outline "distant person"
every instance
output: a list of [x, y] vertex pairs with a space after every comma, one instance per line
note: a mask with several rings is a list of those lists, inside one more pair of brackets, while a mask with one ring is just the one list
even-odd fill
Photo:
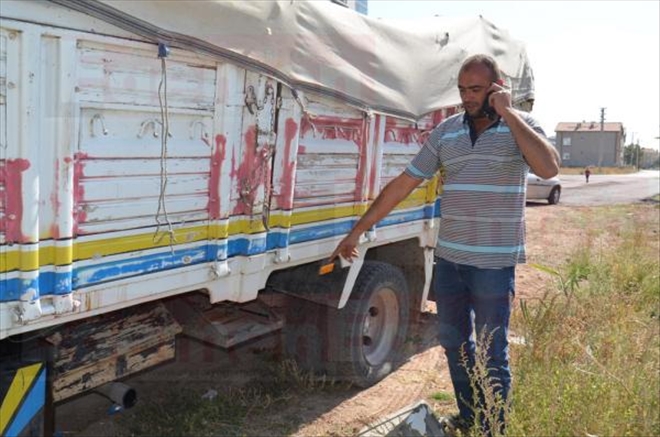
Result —
[[586, 167], [584, 171], [585, 178], [587, 183], [589, 182], [589, 178], [591, 174], [591, 171], [589, 167]]
[[[515, 287], [515, 265], [525, 262], [525, 181], [530, 168], [542, 178], [552, 178], [559, 171], [559, 156], [547, 139], [540, 125], [530, 115], [512, 108], [510, 91], [502, 85], [501, 73], [494, 59], [485, 55], [476, 55], [467, 59], [459, 70], [458, 89], [465, 112], [450, 117], [435, 127], [423, 146], [404, 171], [386, 185], [370, 207], [332, 253], [331, 260], [340, 255], [347, 260], [359, 256], [358, 243], [360, 236], [381, 220], [425, 179], [432, 178], [442, 167], [445, 186], [442, 200], [440, 229], [435, 251], [434, 284], [439, 326], [439, 341], [445, 350], [459, 413], [450, 419], [451, 427], [467, 431], [474, 425], [485, 428], [487, 434], [504, 432], [505, 409], [499, 411], [497, 424], [475, 423], [475, 408], [479, 408], [480, 388], [475, 394], [469, 374], [475, 360], [476, 347], [487, 348], [490, 389], [507, 402], [511, 384], [507, 335]], [[485, 333], [491, 337], [488, 346], [481, 343]], [[472, 337], [476, 328], [477, 341]]]

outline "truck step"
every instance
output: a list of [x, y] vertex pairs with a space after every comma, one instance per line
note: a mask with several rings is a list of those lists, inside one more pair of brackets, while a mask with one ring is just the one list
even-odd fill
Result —
[[265, 304], [258, 300], [242, 304], [221, 304], [211, 305], [208, 301], [208, 297], [203, 295], [191, 295], [165, 303], [167, 308], [183, 329], [182, 334], [223, 348], [230, 348], [251, 339], [259, 337], [282, 328], [284, 320]]

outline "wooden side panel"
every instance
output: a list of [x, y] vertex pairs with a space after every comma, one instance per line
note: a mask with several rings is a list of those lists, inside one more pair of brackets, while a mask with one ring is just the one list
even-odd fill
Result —
[[160, 124], [154, 121], [160, 117], [155, 113], [130, 110], [112, 110], [93, 108], [86, 108], [81, 111], [81, 142], [76, 158], [76, 209], [78, 234], [86, 234], [154, 225], [160, 208], [163, 215], [161, 221], [175, 222], [207, 219], [211, 160], [211, 147], [198, 135], [190, 134], [190, 127], [199, 122], [211, 127], [213, 119], [209, 116], [171, 112], [169, 123], [171, 136], [164, 146], [161, 141]]
[[445, 110], [429, 114], [416, 122], [416, 123], [391, 117], [387, 117], [384, 133], [383, 144], [382, 170], [380, 184], [381, 189], [391, 180], [403, 171], [409, 163], [411, 159], [415, 156], [424, 144], [433, 128], [445, 118]]
[[95, 41], [80, 40], [78, 44], [78, 91], [80, 100], [156, 107], [160, 105], [157, 91], [159, 87], [167, 86], [167, 105], [171, 108], [191, 108], [212, 111], [214, 106], [215, 86], [215, 64], [205, 64], [201, 61], [192, 57], [187, 57], [179, 50], [173, 51], [171, 57], [166, 59], [167, 70], [163, 73], [161, 61], [157, 56], [157, 49], [155, 45], [140, 44], [122, 45], [106, 44]]
[[419, 131], [418, 126], [408, 121], [388, 117], [386, 123], [383, 141], [383, 151], [380, 184], [381, 189], [404, 170], [412, 158], [417, 154], [426, 138], [424, 134]]
[[181, 328], [161, 303], [156, 303], [127, 309], [69, 324], [50, 336], [47, 340], [56, 346], [57, 353], [53, 367], [53, 400], [58, 401], [136, 372], [173, 358], [175, 350], [174, 345], [175, 335], [181, 332]]
[[301, 120], [296, 179], [293, 206], [296, 208], [345, 203], [362, 200], [361, 185], [363, 177], [359, 172], [365, 164], [362, 160], [367, 139], [367, 121], [360, 112], [344, 107], [338, 109], [317, 102], [310, 112], [323, 115], [305, 117]]

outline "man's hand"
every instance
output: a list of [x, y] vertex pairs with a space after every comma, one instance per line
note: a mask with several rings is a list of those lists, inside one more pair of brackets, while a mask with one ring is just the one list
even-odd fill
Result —
[[332, 254], [329, 260], [330, 263], [339, 256], [350, 262], [355, 258], [359, 257], [359, 251], [357, 247], [359, 240], [359, 235], [353, 235], [353, 232], [351, 232], [339, 243], [337, 247]]
[[496, 111], [498, 115], [503, 116], [505, 111], [507, 109], [512, 107], [510, 91], [502, 85], [497, 83], [493, 83], [487, 91], [488, 95], [488, 102], [491, 107]]

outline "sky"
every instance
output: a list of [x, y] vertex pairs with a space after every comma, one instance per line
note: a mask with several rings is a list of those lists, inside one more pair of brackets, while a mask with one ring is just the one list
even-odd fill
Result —
[[645, 147], [659, 149], [660, 142], [660, 0], [628, 1], [436, 1], [368, 0], [369, 17], [412, 20], [427, 18], [434, 15], [472, 17], [480, 15], [498, 27], [507, 30], [512, 37], [524, 41], [535, 78], [535, 102], [532, 114], [541, 124], [548, 136], [554, 136], [558, 122], [600, 121], [601, 108], [605, 108], [605, 122], [622, 122], [626, 132], [626, 144], [633, 142]]

